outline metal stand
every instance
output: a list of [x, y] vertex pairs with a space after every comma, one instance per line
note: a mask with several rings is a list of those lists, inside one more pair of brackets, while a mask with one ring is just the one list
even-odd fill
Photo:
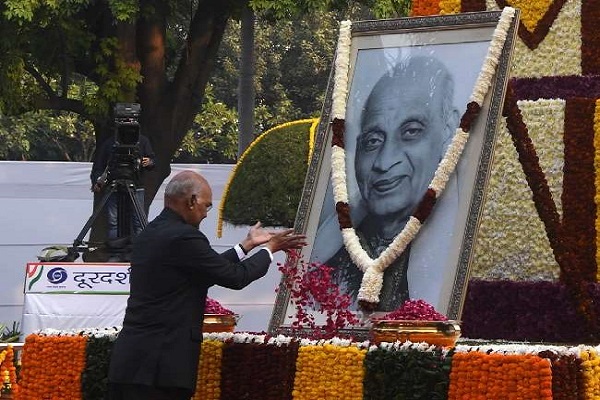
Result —
[[[113, 193], [122, 194], [127, 194], [137, 218], [141, 225], [142, 229], [147, 226], [147, 217], [141, 204], [140, 205], [135, 194], [135, 186], [131, 180], [112, 180], [105, 189], [105, 192], [99, 204], [84, 226], [79, 234], [74, 241], [72, 249], [78, 252], [84, 251], [88, 248], [83, 243], [84, 238], [100, 214], [106, 206], [109, 198]], [[118, 238], [122, 237], [122, 232], [125, 222], [130, 223], [130, 218], [125, 218], [124, 213], [124, 205], [120, 198], [118, 199], [117, 210]]]

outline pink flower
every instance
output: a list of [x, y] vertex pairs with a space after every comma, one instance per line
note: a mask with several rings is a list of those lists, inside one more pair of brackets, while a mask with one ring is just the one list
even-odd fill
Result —
[[[312, 339], [325, 339], [339, 336], [340, 330], [358, 324], [359, 320], [354, 313], [348, 310], [352, 302], [350, 295], [341, 293], [338, 286], [334, 281], [333, 268], [329, 266], [317, 263], [308, 264], [300, 259], [299, 251], [289, 252], [285, 264], [277, 266], [284, 276], [284, 284], [290, 294], [291, 303], [295, 306], [295, 313], [291, 326], [295, 334], [306, 336]], [[324, 325], [316, 325], [314, 312], [327, 316]]]
[[445, 321], [449, 319], [446, 316], [436, 311], [433, 306], [432, 306], [423, 300], [420, 299], [416, 300], [407, 300], [397, 309], [377, 319], [388, 320], [415, 320], [438, 321]]
[[206, 299], [205, 309], [205, 313], [208, 314], [232, 315], [234, 315], [234, 312], [230, 310], [225, 308], [217, 301], [208, 297]]

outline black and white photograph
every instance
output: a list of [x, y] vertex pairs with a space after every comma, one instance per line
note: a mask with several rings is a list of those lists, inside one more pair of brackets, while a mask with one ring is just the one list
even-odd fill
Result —
[[[364, 247], [372, 258], [378, 257], [404, 227], [427, 189], [464, 112], [470, 94], [462, 83], [458, 89], [455, 81], [474, 84], [487, 50], [487, 42], [359, 51], [347, 108], [345, 141], [350, 207], [353, 212], [353, 223]], [[444, 273], [440, 268], [452, 242], [452, 235], [460, 202], [460, 191], [454, 174], [431, 219], [418, 237], [385, 272], [378, 311], [392, 311], [410, 298], [422, 298], [435, 299], [435, 293], [440, 293], [442, 280], [432, 279]], [[363, 274], [352, 262], [342, 243], [334, 254], [327, 254], [331, 247], [330, 240], [339, 229], [336, 215], [323, 209], [311, 260], [335, 267], [341, 285], [356, 299]], [[452, 56], [458, 49], [469, 52], [472, 62], [465, 66]], [[333, 204], [333, 200], [325, 198], [324, 204]], [[435, 242], [435, 246], [429, 246], [423, 241]]]
[[[402, 21], [368, 32], [375, 22], [367, 22], [367, 29], [353, 24], [343, 142], [345, 153], [346, 188], [351, 222], [362, 247], [371, 259], [376, 259], [403, 229], [426, 192], [465, 112], [488, 51], [496, 22], [489, 21], [474, 25], [455, 16], [438, 17], [430, 28], [404, 26]], [[463, 153], [434, 208], [415, 238], [385, 270], [376, 312], [387, 312], [397, 309], [408, 299], [422, 299], [450, 318], [456, 317], [462, 305], [472, 242], [485, 185], [499, 112], [506, 83], [506, 66], [500, 64]], [[314, 154], [297, 221], [309, 239], [309, 245], [303, 250], [302, 258], [311, 262], [333, 267], [335, 281], [343, 292], [352, 297], [352, 310], [360, 310], [357, 299], [364, 273], [353, 261], [344, 243], [336, 211], [331, 178], [331, 97], [325, 105]], [[288, 299], [280, 292], [273, 318], [284, 325]]]

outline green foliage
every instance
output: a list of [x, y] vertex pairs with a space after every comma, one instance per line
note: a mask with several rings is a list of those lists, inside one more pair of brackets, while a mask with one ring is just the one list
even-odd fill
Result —
[[203, 104], [203, 111], [196, 116], [192, 128], [187, 133], [173, 159], [174, 162], [193, 163], [231, 163], [236, 159], [238, 138], [237, 119], [237, 112], [214, 98], [212, 86], [208, 85]]
[[270, 18], [278, 20], [292, 19], [300, 17], [306, 17], [307, 14], [311, 14], [320, 11], [327, 11], [331, 10], [346, 11], [354, 4], [370, 4], [373, 0], [352, 1], [350, 0], [250, 0], [250, 6], [255, 10], [259, 12], [270, 16]]
[[82, 394], [82, 398], [88, 400], [103, 400], [108, 392], [108, 372], [112, 349], [114, 344], [114, 338], [110, 337], [99, 337], [89, 336], [86, 347], [86, 366], [82, 374], [82, 380], [81, 384]]
[[[0, 157], [12, 159], [53, 159], [90, 160], [87, 138], [66, 129], [62, 135], [43, 116], [40, 122], [31, 121], [29, 111], [44, 109], [73, 111], [94, 122], [96, 129], [108, 126], [109, 105], [116, 101], [139, 101], [157, 104], [170, 93], [170, 85], [182, 68], [181, 59], [192, 48], [188, 41], [191, 29], [197, 31], [206, 27], [193, 26], [195, 12], [203, 13], [204, 2], [175, 0], [152, 2], [133, 0], [111, 0], [96, 2], [85, 0], [6, 0], [0, 3], [0, 145]], [[250, 0], [258, 15], [256, 38], [256, 123], [254, 131], [259, 132], [286, 121], [317, 116], [321, 108], [337, 38], [339, 21], [350, 16], [359, 5], [379, 7], [381, 14], [404, 0]], [[162, 161], [227, 162], [235, 160], [236, 120], [239, 52], [239, 23], [231, 23], [210, 81], [214, 89], [214, 97], [204, 100], [204, 112], [194, 119], [191, 114], [180, 120], [194, 121], [193, 126], [178, 127], [179, 133], [166, 130], [151, 132], [151, 136], [165, 135], [157, 142], [168, 143], [169, 148], [177, 149], [174, 154], [163, 154], [157, 149]], [[138, 46], [134, 55], [131, 46], [136, 42], [131, 27], [143, 13], [144, 21], [157, 21], [166, 24], [166, 47]], [[223, 3], [222, 20], [235, 17], [246, 1], [231, 0]], [[165, 75], [161, 75], [160, 62], [147, 65], [148, 59], [164, 50]], [[204, 93], [204, 80], [193, 78], [191, 93]], [[213, 63], [209, 55], [195, 67], [186, 69], [197, 71]], [[145, 86], [146, 82], [163, 82], [165, 87]], [[22, 115], [24, 119], [20, 120], [4, 120], [7, 116]], [[78, 144], [83, 149], [81, 154], [72, 153]], [[195, 95], [187, 104], [203, 101]], [[140, 71], [155, 75], [143, 79]], [[177, 97], [186, 97], [190, 91], [182, 91]], [[106, 136], [106, 131], [94, 132], [99, 137]], [[156, 113], [149, 119], [155, 124]], [[40, 138], [33, 138], [34, 133], [41, 134]], [[197, 110], [192, 106], [188, 112], [192, 113]]]
[[[133, 62], [124, 60], [121, 55], [122, 47], [116, 36], [116, 24], [121, 21], [132, 21], [139, 12], [139, 0], [111, 0], [107, 3], [84, 0], [8, 0], [0, 7], [2, 22], [0, 26], [0, 103], [0, 112], [14, 115], [41, 108], [61, 109], [66, 105], [48, 104], [53, 99], [65, 99], [81, 101], [85, 105], [84, 114], [95, 116], [108, 114], [109, 104], [116, 101], [123, 101], [125, 94], [134, 92], [141, 79], [138, 66]], [[78, 97], [71, 94], [72, 83], [82, 77], [95, 84], [96, 90], [86, 91]]]
[[20, 332], [19, 328], [20, 322], [13, 321], [11, 329], [7, 325], [0, 323], [0, 342], [5, 343], [17, 342], [20, 336]]
[[109, 0], [109, 6], [113, 14], [117, 20], [122, 21], [128, 21], [133, 20], [139, 11], [139, 2], [136, 0]]
[[368, 352], [364, 360], [365, 374], [363, 387], [364, 391], [364, 399], [373, 400], [441, 400], [446, 399], [449, 385], [452, 352], [446, 354], [440, 349], [425, 352], [415, 349], [404, 349], [396, 350], [379, 348]]
[[282, 226], [289, 227], [293, 226], [306, 174], [309, 146], [309, 135], [311, 122], [306, 122], [274, 128], [259, 139], [254, 144], [246, 153], [238, 166], [229, 186], [229, 191], [223, 205], [222, 217], [225, 221], [234, 225], [251, 225], [260, 220], [266, 226]]
[[135, 66], [129, 64], [122, 59], [119, 55], [119, 42], [115, 37], [102, 39], [99, 43], [99, 47], [100, 51], [95, 56], [96, 67], [94, 71], [98, 78], [102, 83], [98, 88], [94, 95], [83, 99], [85, 104], [90, 108], [102, 113], [108, 113], [111, 104], [117, 102], [122, 101], [124, 93], [134, 91], [136, 86], [143, 78]]
[[76, 114], [65, 112], [42, 111], [23, 114], [15, 117], [0, 116], [0, 159], [13, 160], [78, 161], [90, 161], [95, 146], [94, 131], [90, 123], [85, 121]]
[[[318, 12], [307, 18], [275, 22], [258, 17], [255, 35], [256, 60], [255, 86], [256, 90], [255, 113], [255, 132], [259, 133], [269, 128], [288, 121], [318, 116], [323, 104], [325, 91], [337, 40], [340, 15], [332, 12]], [[215, 70], [211, 79], [215, 98], [224, 103], [230, 108], [235, 109], [238, 101], [237, 88], [239, 75], [240, 35], [240, 23], [231, 22], [220, 48]]]
[[6, 18], [19, 21], [20, 23], [33, 21], [37, 13], [41, 16], [54, 14], [67, 16], [72, 15], [80, 11], [84, 6], [88, 5], [89, 0], [4, 0], [5, 8], [4, 14]]
[[409, 15], [411, 7], [411, 0], [375, 0], [371, 8], [374, 14], [378, 18], [392, 18], [405, 17]]

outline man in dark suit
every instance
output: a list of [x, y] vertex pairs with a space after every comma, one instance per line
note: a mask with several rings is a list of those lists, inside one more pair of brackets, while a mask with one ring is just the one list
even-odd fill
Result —
[[[109, 374], [111, 400], [189, 400], [195, 388], [202, 333], [203, 317], [208, 288], [214, 284], [233, 289], [241, 289], [265, 275], [276, 251], [298, 248], [306, 244], [304, 235], [293, 234], [291, 229], [274, 234], [263, 230], [258, 223], [252, 227], [244, 241], [220, 255], [212, 249], [206, 237], [198, 228], [212, 206], [212, 193], [208, 182], [200, 175], [191, 171], [185, 171], [176, 175], [165, 188], [165, 209], [134, 239], [130, 279], [130, 293], [122, 329], [113, 348]], [[264, 244], [263, 248], [246, 258], [248, 251]]]

